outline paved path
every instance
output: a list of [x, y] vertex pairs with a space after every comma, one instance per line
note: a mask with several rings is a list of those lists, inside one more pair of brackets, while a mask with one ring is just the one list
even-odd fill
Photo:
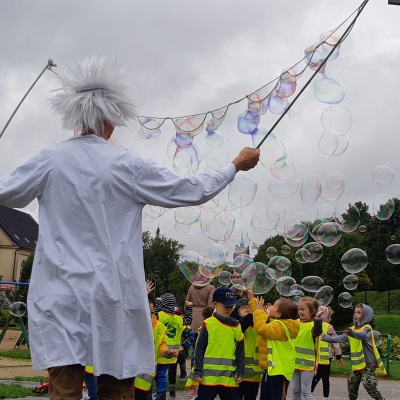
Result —
[[[383, 379], [379, 379], [378, 383], [378, 387], [385, 400], [400, 400], [400, 381], [389, 380]], [[348, 399], [346, 377], [331, 376], [331, 391], [329, 399], [332, 400], [344, 400]], [[31, 382], [0, 381], [2, 383], [14, 383], [28, 387], [36, 387], [39, 383]], [[314, 395], [315, 400], [322, 400], [322, 382], [320, 382], [316, 388]], [[361, 384], [358, 400], [369, 400], [371, 399]], [[176, 400], [189, 400], [190, 398], [185, 390], [181, 392], [177, 392]], [[16, 400], [25, 400], [34, 399], [38, 400], [38, 397], [27, 396]], [[288, 399], [292, 399], [290, 388], [289, 386], [289, 392]], [[46, 396], [42, 396], [42, 398], [49, 398]], [[1, 392], [0, 397], [1, 399]]]

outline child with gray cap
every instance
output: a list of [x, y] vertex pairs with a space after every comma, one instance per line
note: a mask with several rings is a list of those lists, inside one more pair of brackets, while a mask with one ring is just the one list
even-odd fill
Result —
[[199, 382], [198, 400], [214, 400], [218, 394], [221, 400], [239, 400], [239, 383], [242, 382], [244, 374], [244, 337], [239, 322], [231, 316], [237, 300], [233, 291], [225, 287], [219, 287], [214, 291], [213, 298], [213, 304], [215, 308], [214, 314], [203, 322], [203, 327], [200, 332], [196, 346], [194, 361], [194, 380]]

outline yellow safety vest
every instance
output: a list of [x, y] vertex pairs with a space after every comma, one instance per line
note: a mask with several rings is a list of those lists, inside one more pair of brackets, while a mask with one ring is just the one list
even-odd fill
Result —
[[[303, 370], [310, 371], [315, 369], [316, 359], [316, 348], [318, 348], [318, 342], [315, 347], [313, 339], [312, 330], [314, 325], [314, 321], [306, 322], [300, 322], [300, 329], [297, 337], [293, 341], [295, 348], [296, 353], [295, 364], [295, 370]], [[317, 337], [316, 341], [319, 341]]]
[[243, 380], [253, 382], [261, 382], [263, 370], [259, 367], [259, 352], [257, 342], [258, 335], [256, 331], [253, 326], [249, 326], [244, 333], [245, 355], [245, 365], [244, 376]]
[[[348, 336], [350, 347], [351, 365], [352, 363], [352, 371], [356, 371], [365, 369], [366, 365], [365, 358], [362, 345], [362, 340], [357, 339], [350, 336]], [[371, 334], [372, 346], [376, 360], [376, 366], [375, 373], [379, 374], [386, 375], [386, 371], [384, 367], [383, 363], [378, 350], [375, 344], [373, 335]], [[370, 328], [372, 331], [372, 327], [368, 324], [367, 324], [359, 328], [353, 327], [351, 328], [355, 331], [359, 331], [365, 328]]]
[[94, 367], [91, 365], [87, 365], [89, 366], [85, 366], [85, 372], [89, 373], [90, 374], [94, 374]]
[[[166, 342], [169, 349], [174, 349], [178, 350], [181, 345], [181, 337], [183, 329], [183, 320], [181, 316], [173, 314], [168, 314], [162, 311], [158, 312], [159, 320], [165, 325], [167, 329], [166, 338]], [[174, 364], [177, 362], [177, 358], [166, 358], [160, 357], [157, 359], [157, 363], [162, 364]]]
[[287, 380], [290, 381], [292, 377], [295, 367], [295, 360], [296, 356], [295, 347], [291, 338], [290, 332], [286, 326], [282, 321], [277, 320], [283, 325], [288, 341], [274, 340], [267, 339], [268, 367], [268, 375], [271, 376], [280, 375], [284, 375]]
[[[149, 391], [153, 382], [155, 378], [155, 373], [149, 374], [144, 373], [142, 374], [138, 374], [135, 378], [134, 384], [135, 388], [145, 391]], [[159, 356], [158, 353], [158, 349], [162, 342], [163, 338], [166, 333], [167, 329], [161, 322], [157, 321], [157, 322], [153, 329], [154, 344], [155, 354], [155, 362]]]
[[[321, 340], [319, 340], [318, 355], [318, 364], [329, 365], [330, 363], [330, 356], [329, 343]], [[323, 322], [322, 326], [323, 334], [328, 334], [328, 331], [330, 324], [326, 322]]]
[[202, 384], [212, 386], [219, 385], [229, 387], [238, 387], [235, 377], [237, 369], [236, 364], [236, 354], [237, 342], [244, 340], [240, 325], [234, 326], [228, 326], [219, 321], [216, 317], [212, 316], [204, 321], [206, 327], [208, 332], [208, 344], [204, 355], [203, 366], [203, 377]]

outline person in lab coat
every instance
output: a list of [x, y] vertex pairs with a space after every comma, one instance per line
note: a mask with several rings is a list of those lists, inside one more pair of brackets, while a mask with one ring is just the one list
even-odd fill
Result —
[[64, 128], [81, 129], [81, 133], [67, 140], [42, 149], [9, 175], [0, 178], [0, 204], [9, 207], [23, 208], [35, 199], [39, 202], [39, 232], [28, 296], [29, 330], [32, 361], [34, 370], [48, 369], [50, 380], [50, 399], [80, 399], [85, 365], [93, 365], [98, 381], [99, 399], [133, 399], [133, 379], [137, 374], [154, 373], [154, 347], [143, 265], [142, 238], [142, 209], [147, 204], [169, 208], [202, 204], [216, 195], [233, 180], [237, 171], [251, 169], [258, 163], [259, 150], [244, 148], [232, 162], [218, 170], [210, 173], [182, 177], [133, 151], [113, 145], [108, 142], [116, 126], [121, 126], [137, 115], [130, 88], [126, 83], [126, 75], [119, 65], [102, 58], [93, 57], [73, 67], [61, 79], [63, 87], [50, 99], [53, 109], [62, 115]]

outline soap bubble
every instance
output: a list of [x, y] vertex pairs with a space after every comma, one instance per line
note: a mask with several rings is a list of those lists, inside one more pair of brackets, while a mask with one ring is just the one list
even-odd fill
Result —
[[346, 200], [340, 200], [335, 204], [334, 215], [336, 222], [339, 223], [342, 231], [347, 233], [354, 232], [358, 227], [360, 223], [360, 212], [357, 206], [353, 204], [349, 204]]
[[283, 180], [288, 180], [293, 178], [296, 174], [296, 169], [293, 163], [287, 161], [282, 165], [281, 161], [279, 161], [271, 165], [270, 170], [271, 175], [275, 177], [276, 178]]
[[324, 129], [328, 132], [333, 135], [340, 136], [346, 134], [351, 129], [352, 123], [352, 117], [351, 113], [346, 107], [340, 106], [335, 105], [330, 107], [322, 113], [321, 118], [321, 123]]
[[393, 181], [394, 177], [394, 172], [392, 168], [388, 166], [384, 165], [383, 165], [376, 167], [372, 172], [372, 177], [373, 181], [377, 184], [384, 185], [389, 183]]
[[205, 168], [206, 172], [211, 172], [221, 168], [228, 164], [229, 160], [229, 158], [228, 154], [220, 149], [214, 149], [209, 149], [206, 154], [205, 157], [205, 162], [206, 166]]
[[318, 144], [318, 148], [323, 157], [339, 156], [344, 153], [347, 149], [349, 144], [349, 139], [347, 134], [339, 136], [335, 136], [328, 132], [324, 132], [321, 136]]
[[228, 254], [228, 248], [224, 245], [215, 243], [206, 247], [201, 251], [201, 255], [206, 259], [209, 260], [212, 266], [219, 266], [225, 264]]
[[303, 248], [301, 248], [297, 250], [295, 254], [295, 258], [298, 263], [303, 264], [307, 263], [306, 258], [309, 258], [310, 256], [309, 251]]
[[275, 275], [274, 271], [269, 268], [264, 264], [260, 262], [255, 262], [248, 267], [243, 271], [242, 278], [242, 283], [244, 287], [248, 289], [252, 287], [254, 294], [264, 294], [268, 292], [274, 286], [275, 282]]
[[244, 112], [238, 115], [238, 123], [237, 127], [240, 132], [244, 134], [250, 134], [254, 133], [257, 129], [260, 119], [258, 112], [252, 109], [249, 109]]
[[371, 331], [367, 333], [367, 335], [366, 342], [371, 346], [380, 346], [382, 343], [382, 335], [379, 331], [375, 330], [371, 330]]
[[374, 198], [373, 203], [373, 215], [378, 219], [382, 221], [384, 221], [390, 219], [394, 212], [395, 206], [395, 204], [393, 200], [389, 195], [385, 194], [379, 194]]
[[292, 285], [296, 283], [295, 279], [291, 277], [285, 276], [278, 279], [277, 280], [275, 284], [276, 289], [280, 295], [284, 296], [288, 296], [291, 290]]
[[354, 290], [357, 288], [358, 284], [358, 278], [356, 275], [352, 274], [350, 274], [343, 278], [343, 286], [348, 290]]
[[367, 228], [365, 225], [360, 225], [359, 228], [359, 232], [364, 233], [366, 232]]
[[298, 247], [302, 246], [307, 242], [308, 238], [308, 234], [301, 239], [293, 239], [287, 236], [284, 236], [284, 238], [285, 242], [289, 244], [292, 247]]
[[[253, 214], [252, 215], [250, 224], [253, 229], [258, 232], [266, 232], [272, 230], [278, 225], [279, 221], [279, 214], [277, 215], [277, 219], [272, 219], [267, 215], [272, 215], [270, 214], [272, 213], [268, 214], [268, 208], [264, 208], [260, 209], [261, 208], [254, 210]], [[273, 218], [275, 218], [274, 215]]]
[[232, 213], [228, 211], [221, 211], [217, 213], [212, 217], [208, 220], [206, 220], [203, 229], [204, 234], [211, 239], [218, 243], [224, 242], [229, 239], [233, 232], [235, 225], [235, 219]]
[[305, 179], [304, 179], [301, 185], [300, 190], [301, 199], [304, 206], [308, 207], [312, 207], [316, 202], [321, 195], [322, 188], [320, 180], [316, 175], [312, 175]]
[[302, 248], [307, 251], [303, 253], [302, 252], [302, 257], [305, 261], [309, 263], [313, 263], [318, 261], [322, 258], [323, 254], [323, 248], [321, 244], [316, 242], [309, 242]]
[[291, 253], [291, 249], [290, 246], [286, 245], [282, 245], [281, 248], [281, 252], [283, 255], [287, 255]]
[[348, 308], [352, 307], [353, 303], [353, 299], [350, 293], [346, 292], [342, 292], [338, 297], [338, 304], [343, 308]]
[[[285, 146], [282, 141], [273, 134], [270, 134], [267, 138], [263, 144], [260, 149], [260, 160], [262, 164], [266, 169], [270, 170], [271, 165], [275, 165], [275, 169], [282, 167], [285, 163], [287, 158], [287, 154]], [[264, 137], [267, 132], [265, 131], [263, 136]]]
[[325, 103], [331, 104], [335, 104], [339, 103], [344, 99], [345, 95], [344, 91], [340, 83], [331, 78], [325, 77], [314, 81], [314, 94], [318, 101]]
[[147, 205], [143, 208], [142, 215], [143, 219], [148, 222], [152, 222], [159, 218], [166, 213], [167, 209], [163, 207], [157, 206]]
[[302, 279], [301, 284], [302, 288], [307, 291], [317, 293], [320, 288], [324, 286], [324, 282], [322, 278], [317, 276], [307, 276]]
[[269, 100], [269, 105], [268, 105], [270, 113], [277, 115], [281, 115], [287, 108], [289, 104], [289, 102], [287, 98], [278, 96], [279, 95], [272, 95]]
[[27, 308], [26, 304], [23, 302], [15, 302], [13, 303], [12, 303], [9, 309], [10, 313], [14, 316], [17, 317], [21, 317], [26, 314]]
[[214, 130], [216, 131], [208, 131], [206, 137], [206, 142], [209, 146], [214, 147], [219, 147], [223, 145], [224, 139], [223, 135], [221, 134], [219, 130]]
[[253, 200], [257, 192], [258, 184], [255, 179], [251, 174], [245, 172], [239, 171], [236, 175], [234, 180], [229, 184], [228, 195], [228, 199], [231, 204], [235, 207], [244, 207], [250, 204]]
[[270, 268], [277, 269], [281, 271], [285, 271], [289, 268], [291, 267], [291, 261], [287, 258], [283, 256], [274, 256], [276, 257], [272, 257], [268, 263], [268, 267]]
[[389, 246], [385, 249], [386, 259], [392, 264], [400, 264], [400, 244], [393, 244]]
[[182, 207], [175, 210], [175, 222], [176, 220], [175, 228], [178, 232], [182, 232], [190, 236], [198, 235], [202, 233], [201, 220], [201, 213], [198, 208], [192, 207]]
[[235, 257], [231, 266], [236, 273], [240, 275], [241, 275], [246, 268], [253, 263], [253, 260], [249, 255], [245, 254], [240, 254]]
[[221, 285], [226, 286], [230, 286], [231, 284], [231, 280], [232, 274], [228, 271], [222, 271], [219, 275], [218, 277], [218, 281]]
[[211, 265], [211, 261], [207, 259], [203, 258], [202, 262], [199, 266], [199, 272], [206, 278], [210, 280], [211, 280], [219, 275], [222, 271], [224, 266], [222, 265], [217, 266]]
[[240, 296], [242, 293], [246, 292], [246, 288], [243, 285], [239, 284], [235, 284], [230, 287], [230, 288], [234, 293], [235, 295]]
[[161, 132], [160, 128], [162, 124], [164, 121], [163, 120], [159, 120], [155, 118], [142, 117], [138, 117], [140, 124], [139, 132], [139, 136], [143, 139], [154, 139], [160, 136]]
[[342, 231], [340, 225], [334, 222], [327, 222], [318, 227], [317, 234], [317, 241], [326, 247], [332, 247], [337, 244], [340, 240], [342, 236]]
[[173, 159], [173, 167], [176, 173], [183, 176], [190, 175], [195, 175], [198, 170], [200, 162], [203, 157], [196, 148], [194, 145], [186, 148], [178, 148], [175, 153]]
[[332, 287], [328, 286], [322, 286], [316, 293], [314, 296], [315, 299], [318, 300], [321, 306], [328, 306], [331, 302], [333, 298], [334, 294], [334, 291]]
[[327, 174], [321, 178], [321, 185], [322, 189], [321, 196], [324, 200], [331, 201], [335, 201], [339, 199], [343, 193], [345, 189], [345, 182], [344, 177], [342, 173], [337, 171], [332, 171]]
[[297, 177], [293, 176], [292, 178], [288, 179], [280, 179], [273, 177], [270, 180], [268, 184], [268, 189], [270, 193], [277, 197], [282, 198], [287, 198], [293, 195], [298, 191], [299, 187], [299, 183]]
[[266, 256], [270, 259], [276, 256], [277, 255], [277, 251], [275, 247], [268, 247], [266, 251]]
[[200, 272], [200, 265], [203, 261], [203, 257], [196, 252], [192, 251], [188, 251], [181, 254], [178, 261], [178, 265], [181, 271], [188, 281], [192, 284], [199, 286], [204, 286], [208, 285], [211, 280], [203, 276]]
[[368, 258], [366, 253], [362, 250], [358, 248], [352, 248], [343, 255], [341, 259], [341, 264], [344, 270], [351, 274], [359, 273], [367, 266], [368, 262]]

